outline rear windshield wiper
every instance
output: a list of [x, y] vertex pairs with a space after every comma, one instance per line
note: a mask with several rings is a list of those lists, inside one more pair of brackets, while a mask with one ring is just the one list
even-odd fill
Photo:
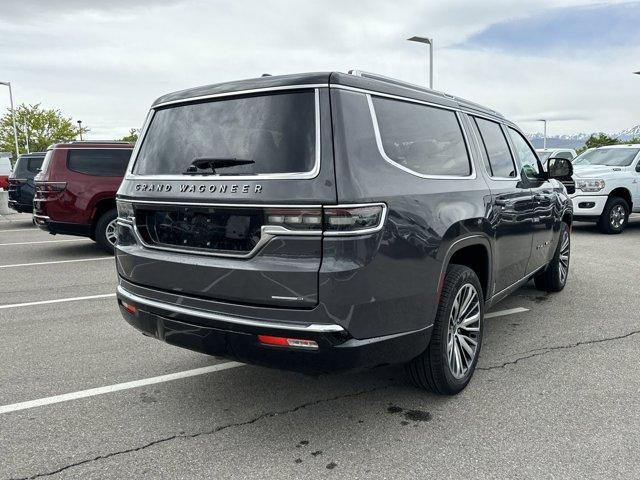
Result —
[[216, 174], [216, 169], [225, 168], [241, 165], [255, 164], [254, 160], [246, 160], [234, 158], [196, 158], [191, 162], [191, 166], [182, 174], [192, 175], [197, 174]]

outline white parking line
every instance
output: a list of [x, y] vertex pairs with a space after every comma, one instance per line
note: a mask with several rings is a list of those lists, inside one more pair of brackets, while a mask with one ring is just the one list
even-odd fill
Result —
[[80, 297], [74, 297], [58, 299], [39, 301], [4, 305], [0, 305], [0, 309], [18, 308], [23, 307], [39, 305], [70, 302], [75, 301], [88, 300], [106, 298], [111, 298], [116, 296], [115, 292], [114, 293], [106, 294], [88, 296]]
[[236, 362], [229, 362], [165, 375], [144, 379], [85, 390], [28, 401], [2, 406], [0, 406], [0, 414], [18, 411], [53, 404], [84, 398], [130, 389], [192, 377], [243, 366], [244, 364]]
[[0, 243], [0, 246], [8, 246], [23, 245], [38, 244], [53, 243], [72, 242], [87, 241], [88, 239], [83, 238], [80, 238], [76, 239], [54, 240], [26, 242]]
[[488, 313], [485, 314], [485, 319], [489, 318], [493, 318], [512, 314], [521, 313], [529, 311], [529, 309], [521, 307], [499, 311], [492, 312]]
[[79, 262], [96, 261], [103, 260], [113, 260], [113, 256], [107, 256], [105, 257], [99, 257], [82, 259], [64, 260], [58, 261], [38, 262], [17, 264], [1, 265], [0, 264], [0, 268], [7, 268], [22, 267], [31, 266], [46, 265], [59, 264]]
[[29, 231], [38, 232], [42, 231], [41, 229], [37, 228], [23, 228], [19, 229], [0, 229], [0, 233], [11, 232], [22, 232]]

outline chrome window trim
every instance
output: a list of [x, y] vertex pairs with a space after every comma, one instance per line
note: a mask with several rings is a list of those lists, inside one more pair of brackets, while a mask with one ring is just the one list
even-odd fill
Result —
[[[319, 175], [321, 160], [320, 100], [319, 95], [319, 88], [329, 86], [325, 84], [283, 86], [223, 93], [191, 98], [178, 101], [166, 102], [152, 107], [134, 150], [124, 180], [149, 181], [221, 181], [297, 179], [302, 180], [315, 178]], [[313, 168], [309, 171], [305, 172], [240, 175], [204, 175], [200, 176], [192, 175], [165, 174], [149, 175], [138, 175], [133, 173], [133, 169], [137, 160], [138, 154], [156, 109], [168, 105], [193, 102], [193, 101], [223, 97], [238, 96], [254, 93], [288, 90], [306, 90], [314, 89], [315, 104], [314, 111], [315, 135], [315, 160]]]
[[[508, 147], [517, 175], [516, 177], [494, 177], [487, 171], [485, 162], [483, 160], [484, 169], [488, 178], [494, 181], [520, 181], [521, 179], [520, 173], [509, 141], [506, 136], [504, 129], [504, 124], [493, 119], [483, 118], [488, 121], [495, 123], [500, 127]], [[484, 143], [484, 140], [477, 137], [475, 130], [478, 129], [478, 134], [482, 135], [476, 124], [476, 128], [471, 128], [474, 139], [481, 155], [486, 154]], [[467, 114], [471, 117], [475, 115]], [[469, 121], [474, 121], [472, 117]], [[490, 158], [488, 158], [488, 159], [490, 163]]]
[[[500, 122], [511, 125], [515, 125], [503, 117], [499, 116], [491, 116], [475, 110], [465, 108], [459, 105], [453, 106], [421, 100], [406, 96], [390, 94], [372, 90], [331, 83], [330, 88], [343, 90], [370, 95], [384, 97], [413, 103], [426, 105], [434, 107], [458, 112], [462, 112], [467, 114], [476, 116], [496, 122]], [[447, 98], [453, 102], [456, 103], [455, 99]], [[424, 94], [429, 92], [420, 92]]]
[[245, 318], [224, 314], [210, 312], [194, 308], [189, 308], [182, 305], [172, 304], [149, 299], [129, 292], [119, 285], [117, 287], [117, 293], [132, 302], [164, 310], [174, 313], [186, 315], [217, 321], [240, 325], [273, 329], [323, 333], [340, 332], [344, 331], [343, 327], [337, 324], [306, 324], [298, 325], [273, 321], [264, 321]]
[[429, 179], [452, 180], [473, 180], [477, 178], [475, 163], [468, 139], [460, 117], [459, 110], [448, 108], [443, 108], [433, 104], [433, 108], [439, 108], [454, 112], [464, 142], [468, 160], [471, 171], [470, 175], [445, 175], [423, 174], [410, 169], [398, 163], [389, 157], [386, 153], [383, 146], [377, 117], [371, 94], [366, 94], [367, 101], [374, 130], [374, 135], [379, 152], [384, 160], [391, 165], [419, 178]]
[[354, 208], [363, 207], [382, 206], [382, 214], [378, 225], [374, 227], [357, 230], [352, 230], [344, 232], [338, 231], [324, 231], [323, 235], [327, 237], [336, 237], [353, 236], [364, 235], [378, 232], [382, 230], [386, 221], [388, 209], [388, 206], [382, 202], [375, 203], [348, 204], [328, 205], [324, 205], [322, 210], [336, 208]]

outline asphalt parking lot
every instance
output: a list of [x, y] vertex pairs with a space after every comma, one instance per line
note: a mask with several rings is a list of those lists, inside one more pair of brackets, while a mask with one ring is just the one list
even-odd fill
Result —
[[424, 393], [411, 386], [399, 366], [364, 373], [314, 377], [237, 364], [182, 350], [140, 335], [121, 319], [113, 295], [116, 283], [114, 261], [88, 239], [48, 235], [32, 227], [29, 215], [0, 216], [0, 478], [591, 478], [640, 478], [640, 356], [640, 298], [638, 294], [640, 217], [636, 216], [622, 236], [604, 236], [588, 223], [574, 226], [571, 273], [567, 288], [559, 294], [546, 296], [529, 285], [496, 306], [487, 322], [479, 369], [469, 387], [457, 397], [445, 398]]

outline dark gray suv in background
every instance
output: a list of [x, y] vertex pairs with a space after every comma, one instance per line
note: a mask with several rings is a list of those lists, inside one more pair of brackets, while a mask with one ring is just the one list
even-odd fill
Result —
[[163, 96], [153, 104], [118, 194], [117, 297], [124, 319], [144, 333], [174, 345], [245, 362], [312, 373], [339, 371], [407, 361], [409, 374], [417, 385], [445, 395], [462, 391], [473, 374], [480, 351], [486, 309], [532, 278], [540, 289], [557, 292], [565, 286], [569, 265], [572, 204], [561, 181], [571, 182], [571, 164], [563, 159], [551, 160], [548, 173], [543, 170], [534, 150], [516, 126], [495, 112], [468, 101], [373, 74], [354, 72], [275, 76], [195, 88]]

